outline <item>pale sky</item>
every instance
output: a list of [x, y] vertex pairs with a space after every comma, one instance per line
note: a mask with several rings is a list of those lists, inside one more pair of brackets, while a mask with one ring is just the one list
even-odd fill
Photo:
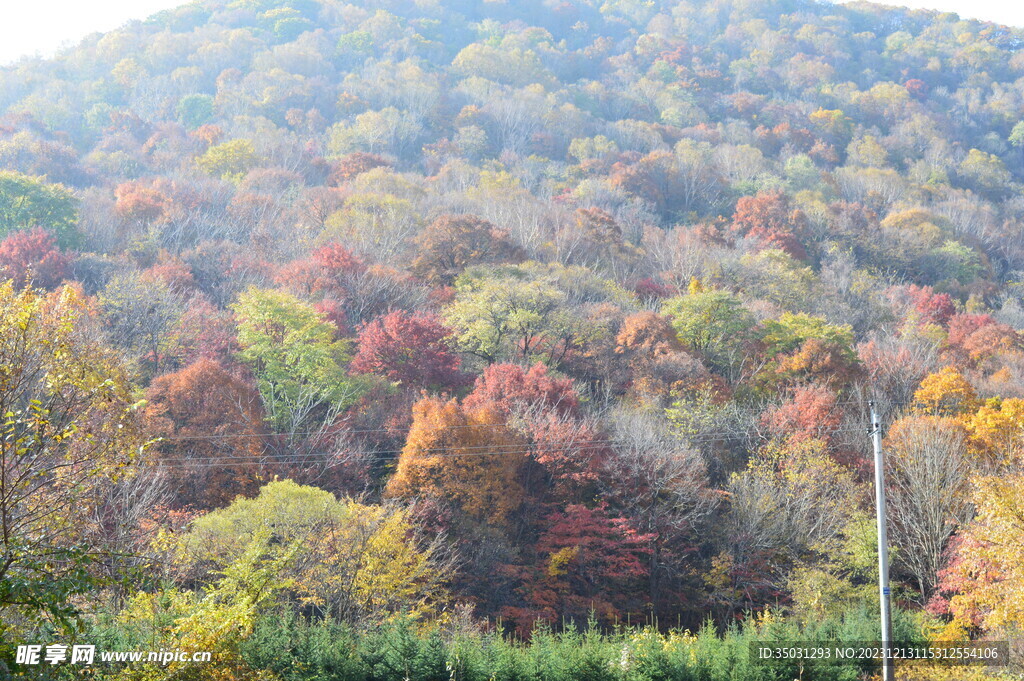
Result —
[[133, 19], [143, 19], [159, 11], [186, 4], [189, 0], [8, 0], [0, 3], [0, 64], [6, 64], [24, 55], [40, 54], [48, 57], [65, 43], [76, 43], [89, 34], [114, 29]]
[[954, 12], [964, 19], [978, 19], [1018, 27], [1024, 27], [1024, 1], [1020, 0], [871, 0], [885, 5], [909, 7], [916, 9], [929, 9], [947, 12]]
[[[158, 11], [185, 4], [186, 0], [20, 0], [16, 2], [4, 2], [0, 24], [0, 64], [6, 64], [24, 55], [41, 54], [48, 57], [64, 44], [76, 42], [90, 33], [113, 29], [132, 19], [143, 19]], [[952, 11], [964, 18], [975, 18], [1024, 27], [1024, 0], [889, 0], [883, 4]]]

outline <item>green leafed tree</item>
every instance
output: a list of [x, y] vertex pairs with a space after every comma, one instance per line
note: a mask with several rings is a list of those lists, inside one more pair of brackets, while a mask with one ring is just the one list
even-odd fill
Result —
[[1008, 138], [1009, 143], [1015, 147], [1019, 148], [1024, 147], [1024, 121], [1020, 121], [1014, 125]]
[[943, 278], [954, 279], [963, 284], [969, 283], [984, 272], [979, 253], [959, 241], [950, 239], [945, 241], [941, 247], [933, 250], [927, 261], [934, 269], [936, 278]]
[[1006, 195], [1012, 188], [1012, 176], [1000, 157], [972, 148], [957, 168], [959, 177], [971, 188], [986, 196], [993, 198], [1000, 198]]
[[605, 282], [586, 270], [526, 263], [522, 265], [494, 267], [476, 266], [468, 269], [455, 281], [456, 299], [445, 311], [446, 322], [456, 330], [458, 342], [463, 350], [488, 362], [505, 361], [541, 362], [556, 367], [573, 351], [582, 347], [601, 332], [575, 303], [583, 302], [575, 299], [593, 296], [599, 300], [608, 299], [619, 293], [614, 286], [602, 289]]
[[852, 329], [847, 325], [836, 325], [828, 323], [825, 319], [803, 313], [795, 314], [785, 313], [777, 319], [764, 322], [764, 333], [761, 339], [765, 344], [768, 356], [773, 357], [799, 349], [806, 341], [814, 339], [830, 344], [835, 344], [843, 348], [845, 353], [852, 359], [854, 358]]
[[456, 280], [457, 299], [447, 310], [447, 319], [458, 331], [458, 339], [465, 350], [490, 362], [519, 354], [529, 358], [542, 333], [563, 321], [563, 309], [564, 294], [547, 282], [529, 280], [524, 273], [515, 268], [503, 268], [489, 276], [485, 269], [474, 269]]
[[568, 154], [581, 163], [594, 159], [602, 159], [608, 156], [618, 153], [619, 149], [615, 142], [602, 135], [598, 135], [594, 137], [573, 139], [569, 146]]
[[[218, 661], [235, 658], [239, 644], [250, 636], [259, 616], [281, 601], [284, 593], [291, 584], [288, 578], [290, 569], [296, 562], [304, 537], [291, 537], [286, 545], [270, 526], [261, 526], [248, 540], [245, 546], [226, 564], [219, 565], [218, 579], [210, 579], [203, 594], [171, 586], [152, 591], [139, 591], [119, 614], [121, 620], [131, 622], [137, 632], [145, 632], [145, 638], [153, 647], [188, 649], [210, 651]], [[200, 668], [187, 661], [160, 665], [149, 663], [142, 666], [136, 678], [153, 679], [169, 676], [184, 679], [204, 678], [198, 673]], [[219, 674], [209, 678], [223, 679], [232, 677]], [[163, 537], [161, 543], [167, 543], [167, 537]], [[222, 668], [231, 668], [221, 662]]]
[[688, 348], [702, 354], [714, 367], [723, 369], [736, 366], [742, 359], [742, 351], [755, 324], [754, 318], [737, 297], [727, 291], [716, 289], [706, 290], [696, 290], [686, 295], [668, 299], [663, 304], [663, 313], [669, 316], [680, 341]]
[[176, 108], [176, 113], [179, 121], [190, 130], [197, 128], [212, 119], [214, 108], [214, 100], [210, 95], [200, 94], [190, 94], [180, 99]]
[[342, 35], [339, 39], [337, 45], [338, 52], [343, 55], [352, 53], [361, 54], [369, 54], [373, 49], [374, 40], [373, 36], [370, 32], [363, 30], [356, 30]]
[[253, 142], [247, 139], [234, 139], [211, 147], [195, 161], [198, 167], [208, 174], [231, 180], [240, 180], [243, 175], [257, 164], [258, 158]]
[[790, 382], [819, 381], [838, 390], [859, 375], [861, 366], [853, 345], [853, 330], [849, 325], [830, 324], [825, 319], [803, 313], [796, 314], [785, 313], [777, 319], [764, 322], [760, 339], [765, 348], [765, 355], [768, 361], [761, 373], [761, 379], [767, 383], [778, 381]]
[[462, 49], [452, 62], [452, 67], [455, 72], [466, 77], [476, 76], [516, 86], [547, 82], [550, 78], [541, 60], [534, 51], [517, 48], [505, 49], [484, 43], [473, 43]]
[[233, 308], [238, 318], [238, 342], [242, 349], [238, 357], [254, 371], [269, 423], [284, 432], [296, 432], [307, 426], [322, 425], [361, 394], [362, 383], [348, 375], [347, 366], [351, 358], [349, 343], [335, 339], [336, 329], [334, 324], [323, 319], [311, 305], [284, 291], [251, 288], [240, 296]]
[[80, 239], [76, 228], [78, 201], [64, 185], [47, 183], [44, 179], [9, 171], [0, 171], [0, 239], [15, 231], [42, 227], [55, 236], [61, 248], [66, 249], [78, 246]]

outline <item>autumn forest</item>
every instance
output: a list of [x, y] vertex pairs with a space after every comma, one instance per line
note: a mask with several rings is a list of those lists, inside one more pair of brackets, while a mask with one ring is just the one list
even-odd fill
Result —
[[[895, 640], [1003, 641], [1024, 657], [1024, 29], [872, 4], [782, 0], [200, 0], [69, 46], [53, 58], [26, 58], [0, 68], [0, 678], [221, 681], [720, 681], [861, 680], [877, 678], [878, 665], [756, 665], [747, 654], [752, 641], [878, 640], [878, 564], [869, 401], [882, 415]], [[27, 644], [211, 652], [212, 662], [26, 666], [16, 649]], [[1024, 666], [899, 667], [907, 681], [1018, 678]]]

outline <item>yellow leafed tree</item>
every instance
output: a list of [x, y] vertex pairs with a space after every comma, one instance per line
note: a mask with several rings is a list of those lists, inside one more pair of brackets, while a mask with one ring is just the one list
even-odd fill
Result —
[[504, 524], [518, 507], [523, 495], [519, 479], [519, 471], [525, 459], [523, 440], [507, 427], [500, 413], [486, 405], [467, 410], [455, 400], [446, 401], [440, 398], [427, 397], [414, 404], [413, 423], [394, 476], [388, 483], [387, 492], [390, 496], [404, 498], [431, 497], [451, 500], [471, 517], [495, 524]]
[[958, 591], [950, 600], [950, 607], [957, 620], [968, 626], [979, 625], [990, 631], [1024, 628], [1024, 497], [1024, 474], [999, 477], [991, 476], [976, 480], [974, 499], [978, 514], [961, 536], [956, 558], [947, 571], [945, 584]]
[[[89, 591], [97, 558], [105, 552], [103, 532], [90, 520], [96, 517], [106, 491], [132, 474], [145, 442], [130, 383], [116, 356], [83, 330], [89, 313], [85, 299], [69, 286], [46, 296], [31, 289], [16, 291], [12, 281], [0, 284], [0, 557], [0, 641], [10, 640], [6, 624], [45, 613], [51, 621], [64, 622], [75, 613], [74, 596]], [[21, 612], [12, 618], [8, 608]]]
[[[262, 533], [269, 533], [268, 551], [262, 560], [268, 565], [279, 564], [278, 580], [288, 581], [290, 591], [302, 602], [336, 618], [349, 621], [380, 618], [398, 612], [417, 614], [427, 613], [446, 599], [445, 583], [450, 574], [451, 561], [442, 539], [427, 540], [417, 529], [408, 510], [397, 506], [364, 504], [350, 499], [338, 499], [328, 491], [286, 480], [268, 483], [254, 499], [238, 498], [228, 506], [198, 518], [182, 541], [181, 560], [188, 576], [203, 571], [222, 571], [242, 559]], [[294, 549], [294, 558], [284, 562], [280, 557]]]
[[1016, 398], [1010, 398], [1002, 400], [995, 399], [988, 402], [975, 412], [964, 419], [965, 425], [970, 437], [969, 443], [973, 453], [990, 463], [999, 465], [1024, 464], [1024, 399]]
[[948, 366], [925, 377], [914, 395], [915, 407], [917, 411], [939, 416], [956, 416], [974, 411], [978, 405], [978, 399], [974, 388], [956, 368]]

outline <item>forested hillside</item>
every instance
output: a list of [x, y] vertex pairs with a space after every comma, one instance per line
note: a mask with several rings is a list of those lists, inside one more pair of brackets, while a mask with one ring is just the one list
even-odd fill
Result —
[[[795, 0], [202, 0], [88, 39], [52, 59], [26, 59], [0, 69], [0, 609], [0, 674], [28, 673], [14, 662], [15, 644], [84, 641], [113, 650], [213, 650], [217, 668], [140, 666], [96, 679], [793, 679], [792, 668], [745, 670], [747, 642], [772, 631], [791, 640], [877, 639], [877, 573], [868, 400], [883, 412], [897, 628], [904, 640], [996, 638], [1024, 647], [1024, 57], [1024, 31], [931, 12]], [[836, 667], [813, 678], [855, 679], [869, 669]]]

